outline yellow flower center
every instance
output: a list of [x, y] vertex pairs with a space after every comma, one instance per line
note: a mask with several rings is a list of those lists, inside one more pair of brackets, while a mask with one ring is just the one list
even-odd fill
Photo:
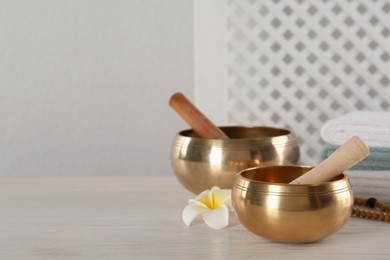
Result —
[[210, 196], [205, 196], [200, 199], [200, 203], [201, 202], [209, 208], [213, 210], [218, 209], [221, 205], [222, 204], [221, 202], [222, 198], [216, 194], [215, 193], [211, 193], [211, 199]]

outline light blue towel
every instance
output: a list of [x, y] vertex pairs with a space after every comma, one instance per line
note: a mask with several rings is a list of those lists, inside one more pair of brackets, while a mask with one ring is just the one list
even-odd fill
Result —
[[[362, 161], [350, 169], [352, 170], [368, 170], [377, 171], [390, 170], [390, 148], [376, 147], [370, 147], [370, 155], [367, 157]], [[330, 144], [326, 144], [326, 145], [322, 152], [322, 159], [326, 158], [335, 151], [338, 147], [338, 146]]]

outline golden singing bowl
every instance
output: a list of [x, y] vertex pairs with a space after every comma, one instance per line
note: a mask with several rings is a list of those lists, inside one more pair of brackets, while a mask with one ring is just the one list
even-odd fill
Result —
[[288, 183], [312, 168], [308, 166], [271, 166], [267, 167], [259, 167], [243, 170], [237, 174], [232, 191], [232, 203], [239, 220], [247, 229], [260, 236], [276, 242], [303, 243], [320, 240], [334, 233], [342, 227], [350, 217], [353, 206], [353, 196], [349, 179], [345, 174], [341, 174], [334, 180], [317, 185], [294, 185]]
[[273, 165], [294, 164], [298, 161], [300, 152], [296, 136], [290, 130], [267, 127], [255, 127], [232, 126], [219, 128], [228, 135], [231, 139], [207, 139], [201, 138], [192, 130], [185, 130], [178, 133], [174, 138], [171, 151], [171, 164], [175, 174], [178, 179], [183, 186], [190, 191], [197, 194], [207, 189], [217, 186], [223, 189], [232, 189], [235, 176], [240, 170], [261, 165]]

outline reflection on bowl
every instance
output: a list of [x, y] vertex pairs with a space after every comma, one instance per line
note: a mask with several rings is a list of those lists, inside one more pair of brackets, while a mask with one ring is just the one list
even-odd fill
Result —
[[288, 183], [312, 168], [307, 166], [269, 166], [267, 167], [257, 167], [244, 170], [237, 174], [232, 191], [232, 203], [240, 222], [249, 230], [258, 235], [273, 241], [297, 243], [312, 242], [322, 239], [334, 233], [344, 225], [351, 215], [353, 204], [353, 195], [348, 177], [343, 173], [333, 180], [317, 185], [292, 185]]
[[261, 165], [276, 165], [297, 164], [299, 157], [299, 147], [295, 134], [286, 129], [266, 127], [257, 127], [232, 126], [228, 127], [220, 127], [231, 139], [205, 139], [200, 137], [192, 130], [185, 130], [178, 133], [174, 138], [171, 151], [171, 161], [172, 167], [176, 176], [182, 185], [190, 191], [197, 194], [204, 190], [217, 186], [224, 189], [228, 189], [232, 188], [235, 176], [240, 170]]

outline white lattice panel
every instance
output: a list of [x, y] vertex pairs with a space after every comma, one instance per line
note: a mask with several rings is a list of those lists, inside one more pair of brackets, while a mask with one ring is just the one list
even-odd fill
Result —
[[335, 0], [310, 1], [298, 0], [294, 1], [268, 0], [259, 1], [253, 0], [229, 0], [227, 4], [227, 64], [228, 68], [227, 83], [227, 111], [229, 124], [258, 124], [291, 128], [300, 137], [302, 162], [310, 164], [317, 163], [323, 144], [319, 132], [324, 121], [352, 110], [390, 110], [390, 1], [357, 1]]

